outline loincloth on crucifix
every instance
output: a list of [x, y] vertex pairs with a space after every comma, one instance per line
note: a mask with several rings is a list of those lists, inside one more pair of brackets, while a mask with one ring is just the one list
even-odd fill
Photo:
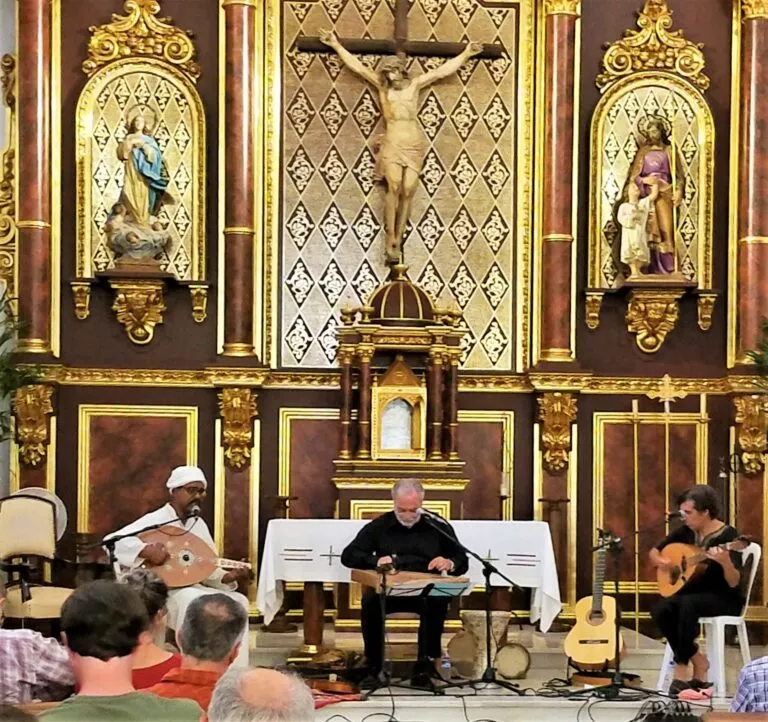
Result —
[[375, 158], [375, 165], [373, 173], [374, 180], [381, 181], [386, 179], [386, 169], [388, 165], [395, 164], [412, 170], [419, 174], [423, 166], [429, 147], [426, 139], [407, 143], [391, 137], [385, 133], [377, 136], [373, 144], [373, 150]]

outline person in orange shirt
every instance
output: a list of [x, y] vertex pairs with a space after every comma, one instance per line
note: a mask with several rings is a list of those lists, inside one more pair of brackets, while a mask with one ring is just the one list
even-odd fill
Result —
[[244, 608], [227, 595], [217, 593], [199, 597], [191, 602], [187, 609], [181, 628], [177, 632], [177, 642], [182, 653], [181, 666], [166, 673], [160, 682], [143, 691], [167, 698], [184, 698], [196, 701], [204, 711], [208, 708], [215, 685], [238, 654], [247, 620]]

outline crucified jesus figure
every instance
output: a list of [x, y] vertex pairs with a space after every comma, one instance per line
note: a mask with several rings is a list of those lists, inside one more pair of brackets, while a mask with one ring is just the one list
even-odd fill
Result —
[[385, 180], [387, 187], [385, 214], [386, 244], [387, 263], [394, 264], [402, 262], [402, 243], [411, 208], [411, 203], [428, 148], [428, 142], [418, 118], [421, 91], [428, 86], [457, 72], [470, 58], [483, 52], [483, 43], [469, 43], [463, 51], [432, 71], [410, 78], [406, 72], [404, 56], [400, 55], [383, 60], [376, 73], [365, 67], [356, 56], [345, 49], [332, 31], [322, 30], [319, 38], [337, 53], [346, 66], [377, 89], [385, 125], [385, 133], [377, 139], [375, 149], [376, 159], [375, 180]]

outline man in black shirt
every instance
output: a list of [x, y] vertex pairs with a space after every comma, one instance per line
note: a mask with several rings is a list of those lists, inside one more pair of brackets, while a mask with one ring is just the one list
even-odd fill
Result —
[[[721, 549], [712, 549], [708, 552], [709, 562], [705, 570], [693, 578], [675, 594], [659, 601], [652, 610], [652, 617], [673, 650], [675, 666], [674, 679], [670, 686], [670, 694], [675, 695], [687, 688], [699, 689], [710, 686], [706, 681], [709, 664], [707, 658], [699, 649], [695, 641], [699, 632], [699, 619], [706, 616], [739, 615], [745, 602], [740, 582], [742, 565], [740, 552]], [[663, 555], [664, 546], [674, 543], [684, 543], [707, 549], [736, 540], [738, 535], [735, 529], [720, 520], [719, 502], [715, 490], [707, 485], [696, 485], [682, 494], [677, 500], [684, 526], [672, 531], [649, 555], [654, 567], [667, 568], [671, 565]], [[688, 672], [689, 662], [693, 666], [692, 675]]]
[[[372, 569], [390, 564], [396, 571], [444, 573], [460, 576], [468, 570], [467, 556], [458, 546], [442, 535], [423, 517], [420, 510], [424, 499], [424, 490], [420, 482], [408, 478], [396, 483], [392, 490], [394, 510], [384, 514], [366, 525], [343, 551], [341, 561], [347, 568]], [[427, 670], [426, 661], [439, 659], [442, 655], [441, 640], [449, 599], [435, 597], [415, 598], [400, 598], [389, 596], [386, 601], [387, 612], [415, 612], [421, 615], [418, 638], [420, 670]], [[362, 598], [361, 619], [366, 661], [373, 677], [380, 673], [383, 651], [381, 646], [382, 616], [378, 591], [367, 587]], [[446, 523], [445, 531], [455, 538], [453, 528]]]

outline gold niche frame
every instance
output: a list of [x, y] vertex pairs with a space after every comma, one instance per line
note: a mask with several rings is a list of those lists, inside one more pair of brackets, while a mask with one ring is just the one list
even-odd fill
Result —
[[[188, 175], [178, 182], [186, 184], [182, 193], [189, 208], [185, 213], [189, 228], [189, 241], [185, 248], [190, 262], [183, 278], [169, 266], [169, 273], [133, 271], [121, 274], [121, 280], [108, 279], [117, 294], [120, 290], [117, 285], [136, 286], [136, 277], [144, 277], [144, 284], [152, 284], [156, 297], [143, 288], [136, 298], [129, 300], [127, 309], [129, 316], [142, 317], [142, 308], [147, 303], [155, 312], [155, 320], [136, 336], [125, 322], [129, 337], [136, 343], [149, 343], [156, 323], [162, 323], [164, 285], [173, 280], [189, 287], [192, 315], [198, 324], [207, 318], [206, 239], [206, 130], [205, 113], [201, 99], [193, 83], [187, 75], [169, 63], [153, 57], [129, 57], [108, 63], [89, 78], [78, 99], [76, 115], [76, 278], [71, 282], [77, 319], [83, 320], [89, 317], [90, 286], [96, 282], [95, 250], [97, 234], [93, 190], [94, 160], [93, 137], [96, 127], [97, 104], [104, 91], [137, 76], [149, 77], [172, 88], [185, 108], [190, 126], [184, 152], [189, 154], [191, 167], [182, 166]], [[157, 116], [159, 125], [164, 122], [164, 112], [153, 98], [143, 104]], [[171, 179], [176, 184], [176, 176], [181, 172], [172, 172]], [[115, 270], [101, 271], [108, 275]], [[123, 116], [128, 108], [120, 111]]]
[[[186, 420], [186, 464], [197, 465], [199, 432], [198, 425], [198, 406], [179, 406], [175, 407], [152, 405], [79, 404], [78, 409], [78, 428], [77, 432], [78, 444], [77, 473], [78, 503], [77, 514], [77, 531], [81, 533], [89, 532], [88, 525], [90, 499], [89, 494], [90, 422], [92, 418], [105, 416], [117, 417], [181, 418]], [[217, 547], [221, 541], [217, 541]]]
[[[424, 379], [419, 379], [405, 361], [402, 355], [398, 355], [379, 381], [376, 374], [373, 379], [372, 399], [371, 453], [373, 460], [386, 459], [407, 459], [426, 460], [426, 440], [427, 424], [426, 420], [427, 402], [427, 393]], [[401, 400], [407, 404], [411, 410], [411, 448], [384, 448], [382, 444], [382, 435], [385, 431], [384, 416], [388, 407], [397, 400]]]

